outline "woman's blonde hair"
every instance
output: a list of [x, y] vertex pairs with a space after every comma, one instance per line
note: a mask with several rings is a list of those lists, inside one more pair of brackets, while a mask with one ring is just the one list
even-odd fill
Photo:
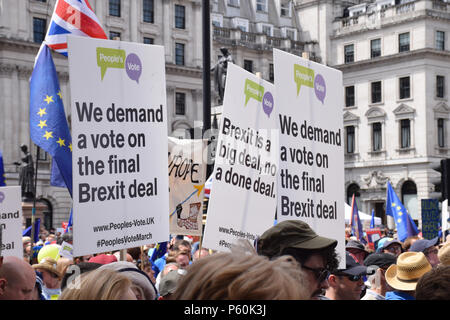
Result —
[[101, 270], [97, 269], [95, 270], [81, 274], [80, 283], [79, 287], [71, 288], [66, 288], [59, 297], [59, 300], [120, 300], [127, 291], [131, 288], [132, 284], [131, 280], [124, 275], [113, 270], [103, 269]]
[[218, 253], [198, 260], [187, 268], [187, 273], [180, 281], [173, 296], [173, 300], [282, 300], [309, 299], [307, 280], [295, 259], [290, 256], [283, 256], [271, 261], [267, 257], [259, 256], [254, 252], [233, 251], [229, 253]]

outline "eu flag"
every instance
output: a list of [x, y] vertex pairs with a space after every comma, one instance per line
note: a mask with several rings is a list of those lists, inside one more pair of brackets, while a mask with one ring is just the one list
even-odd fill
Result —
[[371, 218], [370, 227], [368, 228], [373, 229], [375, 228], [375, 213], [374, 209], [372, 209], [372, 213]]
[[34, 143], [50, 154], [53, 158], [64, 181], [71, 195], [72, 195], [72, 141], [65, 114], [58, 78], [51, 54], [50, 50], [47, 45], [43, 44], [38, 54], [30, 82], [30, 136]]
[[5, 179], [4, 165], [3, 162], [2, 152], [0, 150], [0, 187], [2, 186], [6, 186]]
[[71, 208], [70, 215], [69, 219], [68, 224], [64, 232], [65, 233], [69, 232], [70, 231], [72, 226], [73, 226], [73, 208]]
[[[34, 236], [33, 243], [37, 243], [39, 241], [40, 225], [40, 218], [37, 218], [35, 221], [35, 231]], [[22, 237], [27, 236], [31, 237], [32, 230], [32, 226], [29, 226], [27, 229], [23, 230]]]
[[351, 227], [353, 236], [354, 236], [358, 239], [357, 240], [364, 244], [367, 244], [367, 242], [364, 238], [364, 234], [361, 221], [359, 217], [359, 213], [355, 198], [355, 195], [353, 195], [352, 200], [352, 210], [350, 222]]
[[393, 217], [397, 228], [398, 239], [403, 242], [407, 237], [418, 235], [419, 232], [414, 222], [401, 202], [393, 189], [391, 185], [388, 180], [387, 185], [386, 215], [389, 215]]
[[152, 263], [166, 254], [168, 242], [161, 242], [163, 243], [158, 243], [155, 248], [150, 259]]

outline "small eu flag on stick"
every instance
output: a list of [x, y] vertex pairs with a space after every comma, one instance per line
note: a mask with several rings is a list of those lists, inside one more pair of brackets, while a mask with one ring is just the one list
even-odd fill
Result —
[[389, 215], [393, 217], [396, 225], [398, 238], [401, 242], [405, 241], [408, 237], [417, 235], [419, 232], [414, 222], [401, 202], [393, 189], [391, 185], [388, 180], [387, 185], [386, 215]]

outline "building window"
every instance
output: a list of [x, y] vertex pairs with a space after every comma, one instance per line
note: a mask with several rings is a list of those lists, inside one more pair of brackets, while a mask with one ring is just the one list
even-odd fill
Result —
[[401, 99], [405, 99], [410, 98], [410, 78], [409, 76], [407, 77], [403, 77], [399, 79], [399, 98]]
[[291, 17], [291, 0], [281, 0], [280, 7], [280, 16], [285, 17]]
[[350, 154], [354, 153], [355, 151], [355, 127], [353, 126], [347, 126], [345, 127], [346, 131], [346, 152]]
[[175, 111], [176, 115], [185, 115], [186, 111], [186, 94], [177, 92], [176, 95], [176, 106], [175, 104], [176, 109]]
[[154, 40], [153, 38], [145, 37], [143, 39], [143, 43], [146, 44], [154, 44]]
[[275, 64], [271, 63], [269, 65], [269, 81], [273, 83], [274, 81], [274, 65]]
[[436, 49], [441, 50], [445, 50], [445, 32], [441, 31], [436, 31]]
[[380, 151], [382, 147], [382, 126], [380, 122], [377, 122], [372, 124], [372, 150], [375, 151]]
[[272, 26], [268, 25], [262, 25], [262, 33], [266, 35], [267, 36], [271, 37], [272, 35]]
[[247, 32], [247, 27], [242, 25], [238, 25], [237, 28], [243, 32]]
[[400, 121], [400, 140], [401, 148], [409, 148], [411, 145], [411, 139], [410, 124], [410, 120], [408, 119], [404, 119]]
[[41, 148], [39, 152], [39, 161], [48, 161], [49, 157], [48, 153], [44, 150]]
[[382, 102], [382, 86], [381, 81], [371, 82], [371, 103], [378, 103]]
[[244, 59], [244, 69], [252, 73], [253, 73], [253, 62], [252, 60], [248, 60]]
[[176, 65], [184, 65], [185, 63], [185, 45], [181, 43], [176, 43], [175, 52], [175, 59]]
[[402, 196], [401, 200], [404, 205], [405, 208], [410, 215], [416, 225], [418, 225], [419, 213], [419, 205], [417, 197], [417, 188], [416, 184], [412, 181], [410, 180], [406, 180], [402, 186], [401, 191]]
[[230, 6], [239, 7], [240, 5], [239, 0], [228, 0], [228, 5]]
[[258, 11], [267, 12], [267, 0], [256, 0], [256, 10]]
[[355, 106], [355, 87], [353, 86], [349, 86], [345, 87], [345, 105], [346, 107], [350, 107]]
[[291, 40], [296, 41], [296, 31], [294, 30], [287, 29], [286, 32], [286, 37], [290, 39]]
[[399, 34], [399, 52], [403, 52], [411, 50], [410, 49], [410, 35], [408, 31], [407, 33], [405, 33]]
[[443, 118], [439, 118], [437, 121], [438, 137], [438, 146], [442, 148], [445, 146], [445, 139], [444, 120]]
[[33, 41], [36, 43], [40, 43], [45, 39], [46, 31], [46, 21], [45, 19], [37, 18], [34, 17], [33, 20]]
[[349, 63], [354, 62], [354, 45], [352, 44], [350, 45], [345, 45], [344, 48], [344, 59], [345, 63]]
[[371, 40], [371, 58], [377, 58], [375, 57], [381, 56], [381, 39], [373, 39], [375, 40]]
[[445, 92], [445, 77], [443, 76], [438, 75], [437, 77], [436, 75], [436, 97], [439, 98], [444, 98]]
[[118, 32], [110, 31], [109, 34], [109, 39], [112, 40], [116, 40], [118, 37], [118, 40], [120, 40], [121, 34], [122, 33]]
[[154, 23], [154, 1], [152, 0], [143, 0], [143, 21], [149, 23]]
[[177, 5], [175, 5], [175, 27], [179, 29], [185, 29], [185, 6]]
[[120, 17], [121, 15], [121, 1], [119, 0], [109, 0], [109, 15], [112, 16]]

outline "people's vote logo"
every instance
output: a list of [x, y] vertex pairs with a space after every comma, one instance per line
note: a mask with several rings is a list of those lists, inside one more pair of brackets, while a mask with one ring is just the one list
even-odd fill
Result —
[[257, 101], [262, 103], [262, 107], [264, 112], [269, 117], [269, 119], [274, 107], [274, 100], [273, 96], [268, 90], [266, 93], [264, 87], [253, 81], [249, 79], [246, 79], [244, 87], [245, 103], [245, 107], [251, 98]]
[[300, 65], [294, 64], [294, 81], [296, 84], [297, 92], [297, 96], [299, 95], [301, 87], [304, 86], [314, 88], [314, 91], [317, 98], [323, 105], [326, 95], [326, 85], [325, 80], [323, 76], [319, 74], [315, 74], [315, 70]]
[[100, 68], [101, 74], [101, 80], [103, 80], [105, 75], [108, 68], [125, 69], [126, 73], [131, 80], [136, 81], [139, 85], [139, 79], [142, 73], [142, 63], [139, 57], [135, 53], [131, 53], [127, 56], [125, 51], [122, 49], [105, 48], [101, 47], [96, 47], [97, 59], [97, 64]]

